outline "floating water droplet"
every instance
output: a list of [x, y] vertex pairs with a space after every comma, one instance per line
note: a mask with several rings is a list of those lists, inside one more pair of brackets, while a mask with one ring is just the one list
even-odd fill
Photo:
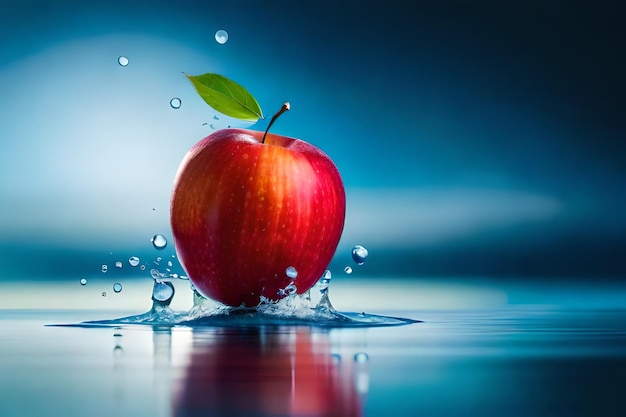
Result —
[[219, 120], [219, 117], [216, 115], [214, 115], [213, 118], [215, 120]]
[[120, 293], [122, 290], [122, 284], [120, 283], [114, 283], [113, 288], [113, 289], [115, 293]]
[[294, 279], [297, 277], [298, 273], [298, 272], [295, 267], [291, 266], [290, 266], [288, 267], [287, 267], [285, 272], [286, 276], [292, 279]]
[[174, 288], [172, 282], [159, 282], [155, 281], [153, 288], [153, 292], [152, 296], [153, 300], [159, 302], [164, 303], [169, 301], [173, 298], [174, 292]]
[[86, 278], [82, 278], [80, 281], [80, 284], [84, 286], [85, 285], [87, 284], [87, 280]]
[[124, 336], [120, 333], [115, 333], [114, 332], [113, 337], [121, 337]]
[[168, 261], [167, 264], [168, 267], [172, 267], [173, 265], [174, 264], [170, 261]]
[[350, 274], [354, 271], [352, 269], [350, 266], [346, 266], [344, 269], [344, 272], [349, 275]]
[[108, 270], [108, 266], [106, 264], [102, 264], [101, 269], [103, 273], [106, 273]]
[[141, 265], [140, 268], [140, 270], [143, 270], [141, 271], [145, 270], [146, 266], [145, 265]]
[[363, 265], [365, 262], [368, 256], [368, 250], [364, 247], [360, 245], [357, 245], [353, 247], [352, 252], [352, 258], [357, 265]]
[[225, 44], [228, 40], [228, 33], [224, 30], [218, 30], [215, 34], [215, 40], [220, 44]]
[[354, 357], [354, 361], [357, 363], [366, 363], [369, 361], [369, 357], [367, 353], [363, 352], [358, 352], [360, 353], [356, 353]]
[[134, 267], [138, 266], [140, 262], [140, 258], [139, 258], [135, 256], [131, 256], [128, 261], [131, 266]]
[[175, 97], [170, 100], [170, 106], [174, 109], [179, 109], [181, 106], [182, 102], [180, 98]]
[[215, 128], [214, 124], [210, 124], [209, 126], [211, 129], [215, 129]]
[[119, 65], [124, 67], [128, 65], [129, 63], [129, 59], [125, 56], [119, 56], [118, 59], [118, 63]]
[[107, 295], [108, 294], [104, 291], [101, 293], [102, 297], [106, 297]]
[[167, 244], [167, 240], [164, 235], [159, 234], [155, 234], [152, 238], [151, 240], [153, 245], [156, 249], [161, 250], [165, 248]]
[[118, 261], [116, 262], [115, 263], [115, 267], [118, 268], [122, 268], [122, 262]]

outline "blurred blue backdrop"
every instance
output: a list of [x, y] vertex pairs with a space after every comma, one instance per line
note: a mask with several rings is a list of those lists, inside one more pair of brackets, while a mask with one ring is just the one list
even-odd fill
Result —
[[[351, 246], [360, 243], [370, 250], [370, 260], [356, 275], [548, 277], [621, 279], [626, 276], [626, 223], [625, 32], [618, 2], [530, 1], [220, 1], [83, 1], [1, 0], [0, 5], [0, 89], [4, 98], [0, 120], [0, 260], [4, 279], [51, 279], [99, 272], [100, 264], [134, 255], [154, 257], [150, 239], [155, 232], [169, 236], [168, 205], [172, 182], [180, 160], [193, 144], [217, 128], [242, 124], [217, 114], [200, 99], [182, 73], [218, 72], [242, 84], [257, 98], [267, 115], [289, 100], [293, 110], [275, 125], [274, 132], [310, 141], [332, 156], [344, 178], [348, 200], [346, 227], [334, 266], [347, 263]], [[216, 30], [226, 30], [230, 37], [224, 45], [215, 41]], [[169, 103], [175, 97], [182, 99], [182, 107], [173, 110]], [[128, 66], [118, 65], [118, 56], [128, 57]], [[265, 129], [267, 119], [252, 128]]]

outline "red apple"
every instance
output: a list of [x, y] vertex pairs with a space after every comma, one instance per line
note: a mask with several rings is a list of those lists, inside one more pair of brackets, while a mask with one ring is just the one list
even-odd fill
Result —
[[179, 260], [196, 289], [203, 295], [231, 306], [256, 306], [262, 296], [275, 300], [284, 297], [284, 290], [291, 282], [295, 283], [298, 293], [307, 292], [322, 275], [333, 257], [343, 229], [345, 214], [345, 192], [339, 172], [329, 157], [317, 148], [301, 140], [245, 129], [225, 129], [216, 132], [196, 143], [184, 158], [176, 176], [171, 202], [171, 226]]

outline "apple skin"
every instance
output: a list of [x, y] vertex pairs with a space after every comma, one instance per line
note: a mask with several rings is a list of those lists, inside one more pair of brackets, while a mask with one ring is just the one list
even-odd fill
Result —
[[[182, 161], [175, 179], [171, 202], [171, 224], [174, 241], [179, 260], [196, 289], [205, 296], [231, 306], [257, 306], [261, 295], [273, 301], [285, 296], [279, 292], [294, 281], [298, 293], [304, 293], [319, 280], [333, 257], [343, 230], [345, 215], [345, 190], [338, 170], [329, 157], [317, 148], [303, 141], [283, 136], [268, 134], [262, 144], [263, 132], [241, 129], [222, 129], [208, 136], [193, 146]], [[286, 271], [291, 266], [298, 270], [296, 279], [288, 277]]]

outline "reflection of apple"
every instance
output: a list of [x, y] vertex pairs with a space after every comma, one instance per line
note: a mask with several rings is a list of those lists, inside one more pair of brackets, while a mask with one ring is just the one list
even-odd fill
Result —
[[315, 147], [301, 140], [255, 131], [239, 129], [224, 129], [214, 133], [199, 142], [191, 149], [182, 162], [175, 181], [171, 204], [171, 226], [179, 259], [195, 287], [204, 295], [232, 306], [259, 304], [261, 294], [271, 300], [284, 297], [284, 288], [294, 281], [298, 293], [306, 292], [320, 278], [335, 252], [343, 229], [345, 213], [345, 193], [338, 170], [328, 156]]
[[328, 334], [322, 333], [313, 334], [308, 327], [274, 329], [255, 328], [243, 329], [229, 328], [207, 337], [207, 333], [195, 334], [193, 348], [188, 364], [176, 392], [174, 403], [174, 417], [206, 416], [321, 416], [354, 417], [362, 415], [361, 398], [356, 389], [353, 369], [350, 363], [338, 364], [331, 355]]

